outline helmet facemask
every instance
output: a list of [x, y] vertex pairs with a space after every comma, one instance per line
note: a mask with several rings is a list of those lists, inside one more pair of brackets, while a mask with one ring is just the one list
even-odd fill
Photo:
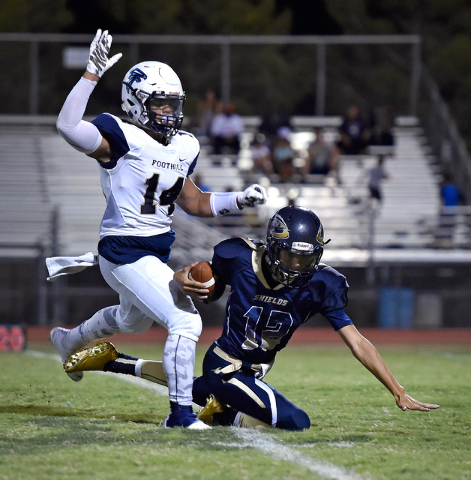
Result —
[[185, 97], [180, 95], [172, 95], [158, 94], [155, 92], [150, 95], [145, 103], [145, 109], [148, 114], [150, 124], [150, 128], [164, 134], [168, 137], [175, 135], [180, 128], [183, 120], [183, 113], [182, 113]]
[[275, 279], [286, 286], [293, 288], [298, 288], [306, 285], [316, 271], [323, 253], [323, 248], [319, 246], [314, 247], [313, 253], [308, 254], [305, 252], [298, 251], [291, 249], [283, 248], [283, 245], [273, 241], [267, 248], [267, 261], [270, 266], [270, 271]]

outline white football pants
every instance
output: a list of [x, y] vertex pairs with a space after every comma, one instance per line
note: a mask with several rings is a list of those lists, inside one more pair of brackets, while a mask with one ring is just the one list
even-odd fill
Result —
[[115, 322], [122, 332], [141, 333], [147, 330], [154, 321], [168, 329], [168, 335], [163, 354], [163, 367], [167, 377], [170, 401], [183, 405], [191, 405], [196, 343], [202, 330], [202, 321], [190, 297], [183, 293], [173, 279], [174, 271], [154, 256], [144, 257], [131, 264], [123, 265], [116, 265], [99, 256], [99, 263], [102, 274], [109, 285], [119, 294], [120, 304], [116, 312]]
[[143, 333], [155, 322], [165, 327], [168, 331], [168, 337], [164, 347], [163, 358], [163, 367], [167, 377], [170, 401], [183, 405], [191, 405], [196, 343], [202, 330], [201, 318], [191, 299], [181, 291], [173, 279], [174, 272], [165, 264], [155, 257], [150, 256], [144, 257], [131, 264], [123, 265], [116, 265], [99, 256], [99, 263], [102, 275], [110, 286], [119, 294], [120, 304], [104, 308], [77, 327], [69, 331], [66, 340], [71, 353], [91, 341], [122, 332], [133, 333]]

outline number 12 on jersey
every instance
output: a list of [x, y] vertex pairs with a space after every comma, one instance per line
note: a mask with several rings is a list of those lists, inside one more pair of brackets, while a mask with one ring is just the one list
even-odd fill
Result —
[[267, 320], [263, 321], [263, 307], [252, 306], [244, 315], [247, 320], [245, 333], [246, 339], [242, 345], [244, 349], [251, 350], [259, 348], [265, 351], [270, 350], [280, 343], [282, 339], [288, 332], [293, 322], [293, 320], [290, 313], [276, 310], [272, 310]]

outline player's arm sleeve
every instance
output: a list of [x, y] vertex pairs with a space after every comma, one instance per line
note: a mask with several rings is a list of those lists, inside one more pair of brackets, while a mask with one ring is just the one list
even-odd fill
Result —
[[327, 294], [322, 304], [321, 313], [329, 322], [336, 331], [344, 327], [353, 323], [344, 310], [344, 309], [348, 302], [348, 284], [346, 279], [344, 276], [337, 273], [335, 277], [333, 277], [328, 289]]
[[218, 253], [218, 249], [219, 243], [214, 249], [213, 257], [211, 262], [211, 266], [213, 271], [213, 273], [219, 280], [225, 284], [227, 284], [227, 279], [225, 274], [224, 261], [225, 259], [221, 257]]
[[82, 120], [89, 98], [97, 82], [86, 79], [82, 77], [69, 94], [62, 108], [56, 123], [56, 126], [59, 133], [67, 142], [77, 150], [83, 153], [88, 154], [93, 153], [100, 146], [102, 139], [100, 132], [93, 124]]
[[354, 323], [352, 321], [343, 309], [337, 309], [324, 313], [325, 318], [327, 319], [333, 328], [337, 331], [346, 326]]
[[237, 267], [238, 254], [237, 247], [242, 240], [238, 239], [229, 239], [221, 242], [214, 247], [214, 252], [211, 264], [213, 271], [224, 284], [229, 285], [234, 272]]

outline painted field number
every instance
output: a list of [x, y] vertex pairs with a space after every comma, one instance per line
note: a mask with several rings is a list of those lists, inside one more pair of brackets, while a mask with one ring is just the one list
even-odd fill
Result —
[[26, 336], [24, 328], [18, 325], [10, 324], [0, 324], [0, 351], [4, 352], [9, 351], [19, 352], [26, 348]]

